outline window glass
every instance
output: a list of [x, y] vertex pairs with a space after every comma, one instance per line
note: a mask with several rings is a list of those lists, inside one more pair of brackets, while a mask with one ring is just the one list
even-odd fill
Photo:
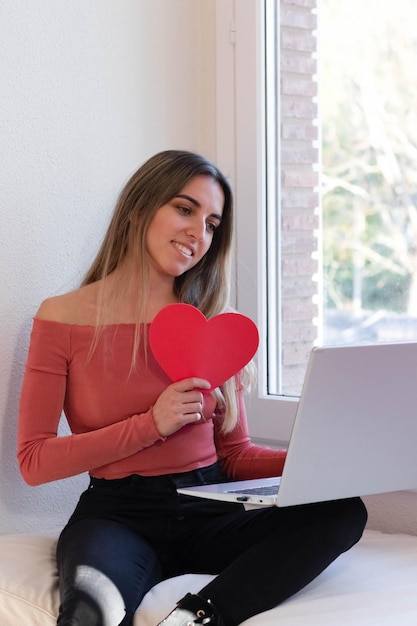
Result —
[[417, 6], [414, 0], [319, 0], [317, 8], [291, 9], [285, 1], [278, 12], [275, 2], [265, 2], [265, 96], [266, 245], [268, 336], [268, 394], [299, 396], [309, 354], [313, 345], [332, 345], [417, 340], [417, 107], [417, 36], [415, 30]]
[[417, 3], [412, 0], [321, 0], [320, 31], [320, 98], [322, 130], [323, 296], [323, 341], [327, 344], [336, 344], [407, 340], [417, 340], [417, 39], [415, 28], [417, 16]]

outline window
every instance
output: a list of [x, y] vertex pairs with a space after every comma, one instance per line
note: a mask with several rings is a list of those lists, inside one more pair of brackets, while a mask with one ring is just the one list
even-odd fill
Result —
[[[248, 403], [251, 432], [254, 440], [280, 445], [289, 438], [308, 357], [313, 345], [417, 339], [417, 318], [413, 308], [413, 285], [417, 275], [416, 253], [417, 221], [414, 173], [417, 169], [417, 147], [413, 141], [417, 124], [413, 104], [416, 81], [414, 59], [417, 45], [412, 28], [417, 12], [412, 0], [399, 0], [391, 10], [389, 0], [376, 3], [372, 0], [311, 0], [302, 3], [268, 0], [218, 1], [218, 49], [219, 53], [218, 132], [219, 163], [234, 179], [238, 211], [237, 224], [237, 308], [257, 322], [262, 337], [258, 357], [259, 391]], [[364, 88], [369, 103], [381, 106], [381, 117], [368, 116], [367, 128], [358, 91], [358, 82], [347, 70], [353, 66], [359, 74], [365, 67], [371, 72], [379, 71], [380, 84], [363, 80], [363, 88], [372, 83], [373, 100]], [[374, 191], [389, 170], [391, 176], [377, 200]], [[341, 71], [339, 52], [348, 53]], [[395, 120], [390, 131], [387, 118]], [[407, 122], [400, 130], [402, 117]], [[369, 120], [380, 124], [373, 128]], [[369, 53], [369, 63], [362, 62]]]
[[[279, 446], [285, 444], [289, 438], [297, 405], [297, 397], [270, 394], [268, 386], [268, 345], [275, 344], [279, 350], [279, 325], [268, 326], [268, 304], [271, 305], [271, 293], [267, 293], [267, 221], [266, 206], [267, 192], [265, 163], [266, 139], [264, 131], [266, 115], [264, 47], [265, 7], [263, 0], [219, 0], [216, 5], [217, 45], [217, 160], [220, 166], [231, 178], [234, 185], [237, 210], [236, 230], [237, 234], [236, 295], [238, 310], [252, 318], [258, 325], [261, 341], [257, 356], [258, 364], [258, 390], [247, 401], [252, 440]], [[268, 189], [269, 199], [274, 192], [279, 207], [279, 175]], [[280, 255], [279, 248], [270, 242], [269, 260], [273, 249]], [[269, 225], [269, 235], [273, 239], [278, 236]], [[278, 160], [280, 145], [276, 144], [276, 164]], [[272, 73], [277, 77], [277, 72], [273, 68]], [[270, 9], [276, 3], [270, 2]], [[270, 337], [273, 330], [276, 337]], [[277, 54], [280, 47], [276, 45]]]
[[322, 175], [323, 255], [323, 339], [326, 344], [417, 340], [417, 115], [415, 105], [417, 93], [417, 41], [414, 25], [417, 18], [417, 6], [414, 0], [360, 0], [320, 0], [319, 26], [321, 59], [320, 96], [323, 137]]

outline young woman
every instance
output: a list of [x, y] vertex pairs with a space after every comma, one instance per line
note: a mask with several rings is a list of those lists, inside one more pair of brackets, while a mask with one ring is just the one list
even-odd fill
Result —
[[[58, 625], [131, 625], [134, 613], [145, 593], [160, 580], [189, 571], [219, 575], [197, 594], [188, 594], [162, 623], [166, 626], [205, 625], [236, 626], [251, 616], [274, 607], [306, 585], [344, 551], [360, 540], [367, 514], [360, 498], [280, 509], [276, 507], [247, 511], [240, 505], [179, 496], [176, 489], [181, 486], [281, 474], [286, 453], [254, 446], [249, 440], [243, 395], [246, 383], [245, 370], [209, 395], [202, 393], [211, 383], [196, 377], [172, 383], [154, 359], [148, 344], [149, 323], [164, 306], [178, 301], [195, 305], [209, 318], [227, 310], [229, 291], [229, 259], [232, 241], [232, 194], [227, 180], [214, 165], [201, 156], [184, 151], [165, 151], [149, 159], [130, 179], [121, 194], [99, 253], [79, 290], [43, 301], [34, 320], [20, 404], [18, 457], [23, 477], [31, 486], [89, 471], [90, 482], [60, 537], [57, 550], [61, 598]], [[57, 429], [63, 409], [73, 434], [57, 437]]]

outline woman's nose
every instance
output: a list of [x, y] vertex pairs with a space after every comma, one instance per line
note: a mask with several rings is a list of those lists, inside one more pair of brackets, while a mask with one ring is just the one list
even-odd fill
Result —
[[205, 222], [203, 222], [199, 220], [199, 221], [192, 222], [194, 223], [188, 227], [187, 232], [188, 235], [197, 241], [199, 241], [203, 240], [206, 232], [206, 226]]

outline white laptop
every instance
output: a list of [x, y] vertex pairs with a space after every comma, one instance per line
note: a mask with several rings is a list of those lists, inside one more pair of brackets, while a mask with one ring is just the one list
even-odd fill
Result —
[[[282, 478], [243, 481], [178, 489], [179, 493], [201, 497], [239, 502], [246, 504], [288, 506], [378, 493], [417, 488], [417, 342], [357, 346], [314, 348], [311, 353], [294, 424]], [[269, 494], [252, 492], [260, 487], [273, 492]]]

